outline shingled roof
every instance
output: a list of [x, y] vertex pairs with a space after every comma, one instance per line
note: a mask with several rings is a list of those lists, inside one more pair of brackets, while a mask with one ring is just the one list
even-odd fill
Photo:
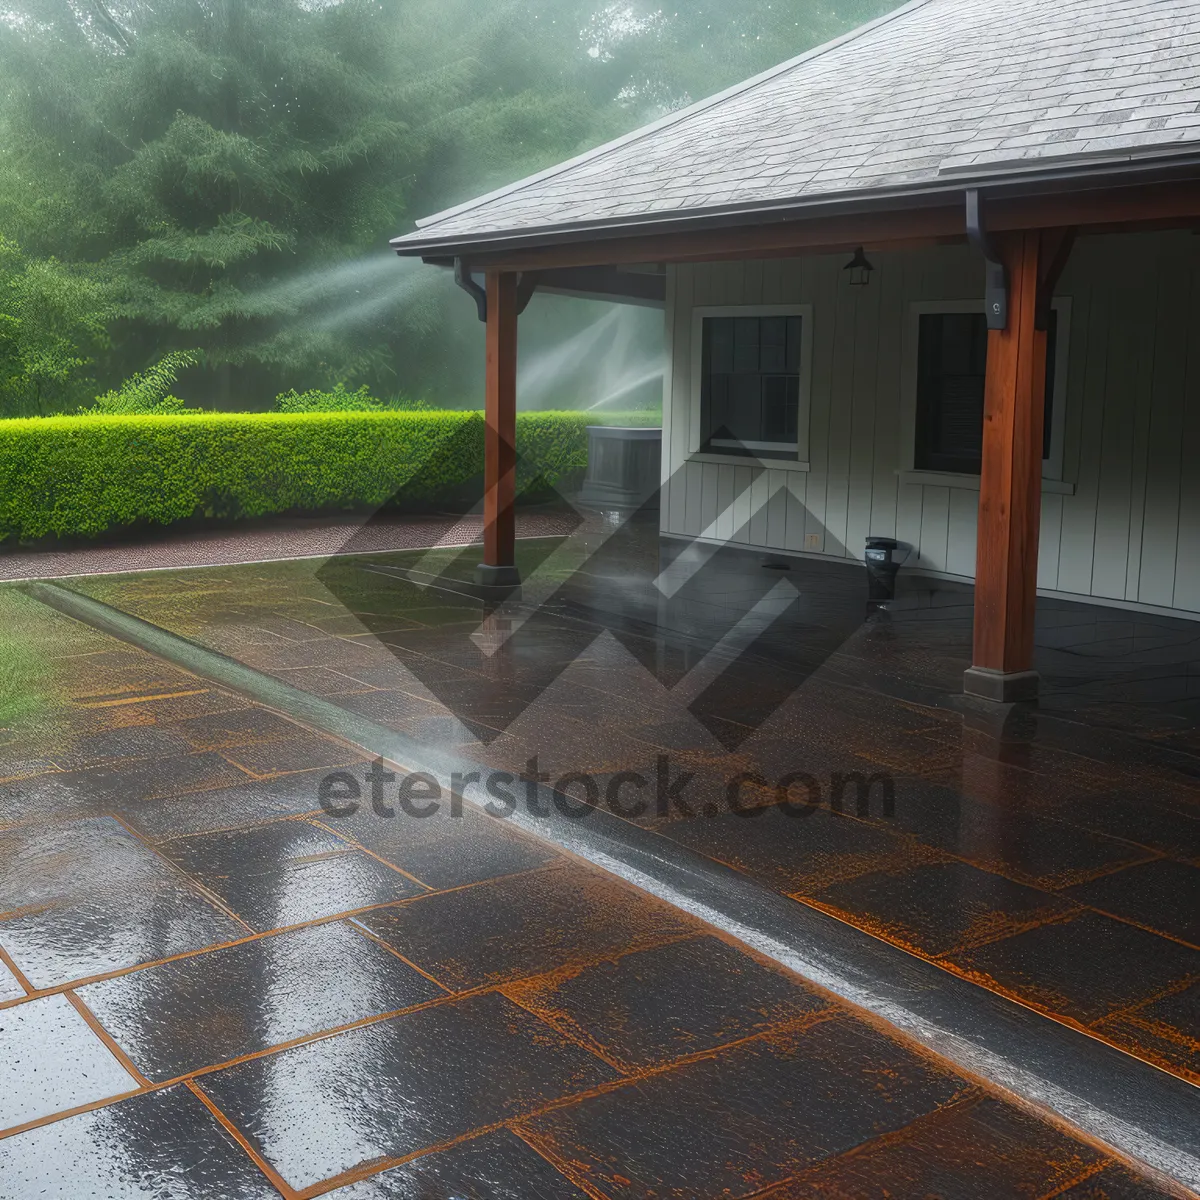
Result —
[[403, 254], [494, 244], [544, 231], [578, 232], [783, 205], [825, 204], [964, 187], [1035, 170], [1044, 175], [1107, 162], [1133, 164], [1200, 151], [1200, 0], [920, 0], [709, 100], [549, 170], [420, 222], [418, 232], [392, 243]]

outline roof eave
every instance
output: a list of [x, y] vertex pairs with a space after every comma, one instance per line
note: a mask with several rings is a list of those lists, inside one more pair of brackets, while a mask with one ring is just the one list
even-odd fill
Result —
[[1200, 173], [1200, 148], [1191, 145], [1187, 150], [1107, 157], [1101, 160], [1014, 166], [973, 174], [967, 171], [946, 172], [936, 180], [878, 189], [862, 189], [793, 200], [763, 202], [678, 212], [654, 213], [588, 222], [567, 223], [437, 237], [433, 230], [405, 235], [389, 243], [399, 255], [426, 258], [458, 258], [540, 247], [604, 241], [620, 237], [690, 232], [837, 216], [949, 206], [967, 191], [977, 189], [994, 198], [1158, 182]]

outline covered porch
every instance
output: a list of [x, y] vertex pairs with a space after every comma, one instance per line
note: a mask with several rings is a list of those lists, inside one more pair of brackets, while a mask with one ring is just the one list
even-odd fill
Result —
[[[479, 580], [502, 590], [519, 583], [514, 556], [516, 370], [519, 314], [537, 287], [664, 305], [670, 370], [664, 400], [664, 451], [660, 528], [663, 535], [705, 545], [729, 544], [822, 560], [861, 561], [867, 537], [896, 538], [909, 552], [907, 569], [974, 585], [972, 652], [963, 678], [966, 693], [1000, 703], [1037, 698], [1033, 632], [1038, 593], [1187, 619], [1200, 612], [1200, 566], [1192, 550], [1200, 524], [1200, 503], [1185, 463], [1200, 449], [1200, 423], [1187, 347], [1200, 318], [1192, 293], [1197, 260], [1191, 229], [1200, 213], [1200, 185], [1170, 174], [1135, 184], [1099, 175], [1065, 187], [999, 186], [837, 215], [758, 212], [752, 225], [726, 218], [658, 221], [578, 236], [560, 231], [512, 234], [472, 247], [433, 244], [419, 234], [396, 245], [435, 262], [456, 249], [455, 268], [487, 324], [486, 539]], [[708, 319], [786, 314], [804, 325], [797, 375], [799, 424], [783, 454], [768, 451], [773, 443], [714, 439], [706, 375]], [[926, 369], [922, 321], [940, 313], [971, 314], [986, 328], [986, 364], [978, 363], [982, 428], [968, 466], [922, 445], [920, 376]]]

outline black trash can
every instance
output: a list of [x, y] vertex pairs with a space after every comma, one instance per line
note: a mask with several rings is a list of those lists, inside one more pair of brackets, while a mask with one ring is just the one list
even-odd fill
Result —
[[875, 606], [895, 599], [896, 581], [899, 569], [908, 556], [909, 549], [894, 539], [873, 537], [866, 540], [865, 562], [868, 574], [869, 600]]

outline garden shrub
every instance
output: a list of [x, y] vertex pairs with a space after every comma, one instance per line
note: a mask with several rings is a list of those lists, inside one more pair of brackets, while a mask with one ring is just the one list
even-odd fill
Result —
[[80, 410], [82, 415], [173, 415], [187, 411], [183, 401], [169, 393], [182, 371], [198, 364], [200, 355], [192, 351], [176, 351], [168, 354], [144, 372], [135, 374], [120, 387], [97, 397], [94, 406]]
[[[207, 414], [164, 416], [82, 416], [0, 421], [0, 541], [90, 536], [143, 524], [166, 525], [192, 517], [251, 518], [293, 512], [373, 510], [392, 504], [412, 510], [443, 506], [480, 492], [485, 426], [478, 412], [355, 412], [283, 414]], [[526, 495], [539, 489], [572, 487], [587, 466], [587, 425], [596, 423], [592, 413], [522, 413], [518, 418], [519, 486]]]
[[333, 390], [311, 389], [304, 392], [293, 390], [279, 395], [275, 402], [275, 411], [285, 413], [344, 412], [359, 412], [382, 411], [384, 407], [383, 402], [370, 395], [368, 387], [364, 386], [353, 392], [348, 391], [343, 383], [339, 383]]
[[393, 411], [428, 412], [435, 411], [433, 406], [422, 400], [399, 397], [386, 401], [374, 397], [365, 385], [353, 392], [348, 391], [344, 383], [338, 383], [332, 390], [312, 389], [302, 392], [291, 390], [276, 397], [274, 411], [289, 413], [328, 412], [370, 412]]

